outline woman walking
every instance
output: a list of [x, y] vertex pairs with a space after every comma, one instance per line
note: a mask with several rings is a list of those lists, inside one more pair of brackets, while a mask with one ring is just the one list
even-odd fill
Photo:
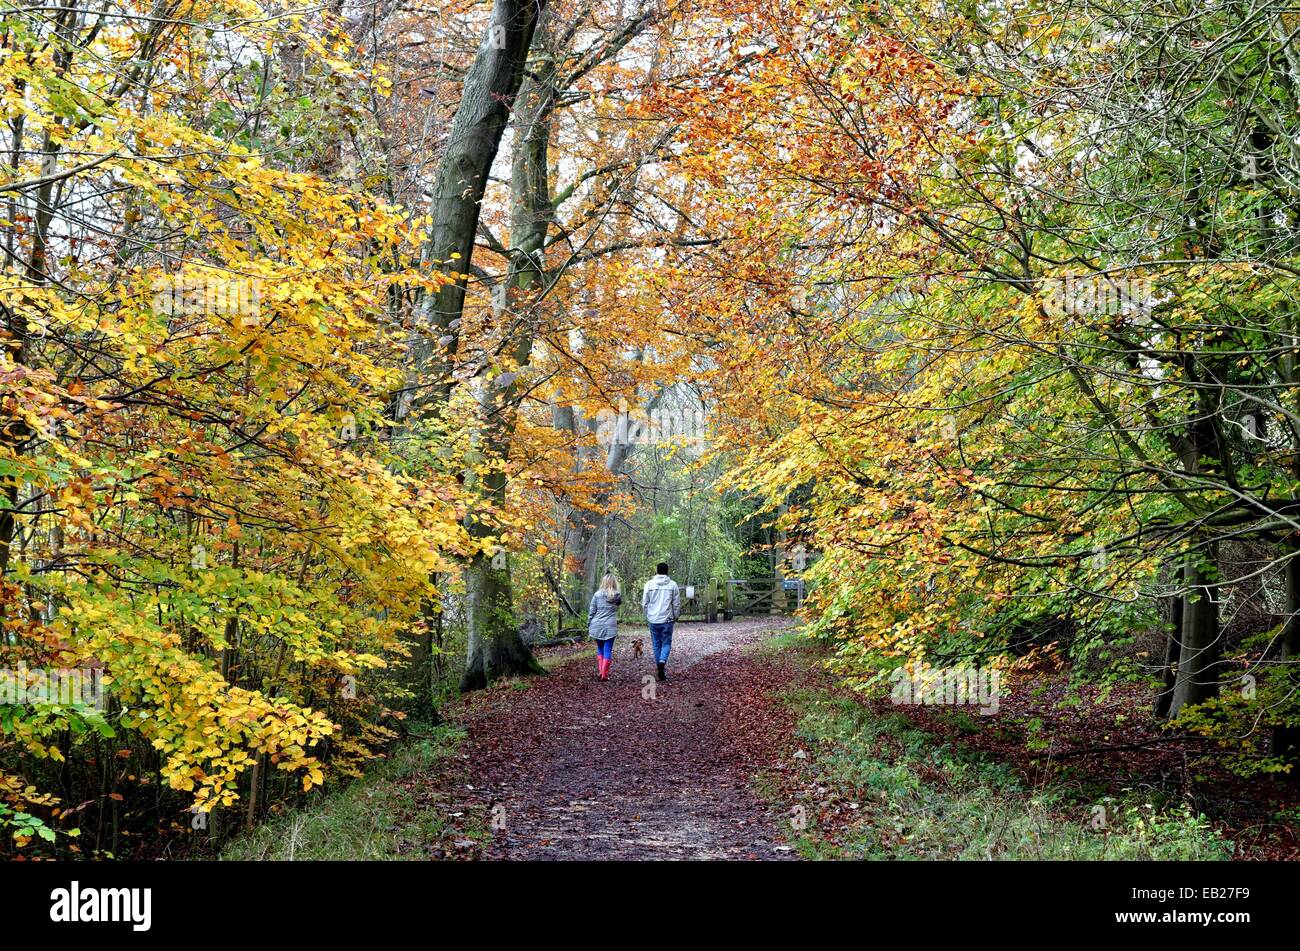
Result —
[[608, 680], [617, 623], [617, 609], [621, 602], [621, 594], [617, 580], [612, 573], [606, 573], [598, 590], [594, 593], [589, 606], [589, 636], [596, 641], [598, 672], [601, 680]]

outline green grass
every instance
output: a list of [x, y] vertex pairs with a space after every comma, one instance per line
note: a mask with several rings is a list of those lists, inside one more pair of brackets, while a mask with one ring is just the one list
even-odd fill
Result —
[[[823, 859], [1032, 859], [1044, 860], [1143, 859], [1228, 859], [1233, 845], [1221, 838], [1204, 818], [1179, 805], [1158, 806], [1138, 797], [1089, 801], [1067, 787], [1029, 789], [1010, 767], [977, 752], [948, 745], [914, 727], [903, 713], [877, 713], [853, 699], [808, 689], [788, 693], [784, 699], [798, 717], [798, 741], [806, 752], [810, 794], [802, 802], [808, 827], [792, 843], [805, 857]], [[848, 823], [832, 825], [829, 833], [819, 828], [819, 812], [832, 802]], [[760, 783], [760, 789], [771, 796], [771, 777]]]
[[807, 651], [813, 648], [815, 642], [806, 635], [803, 628], [799, 626], [788, 626], [771, 633], [763, 639], [747, 647], [746, 651], [763, 656], [768, 656], [783, 653], [789, 651]]
[[540, 658], [539, 661], [544, 669], [549, 673], [577, 660], [590, 659], [594, 654], [594, 649], [591, 642], [584, 639], [562, 649], [550, 653]]
[[[428, 846], [438, 841], [445, 831], [446, 810], [412, 801], [411, 792], [400, 781], [430, 768], [457, 751], [465, 735], [463, 729], [444, 725], [398, 746], [389, 758], [360, 779], [340, 789], [326, 792], [306, 807], [269, 820], [226, 846], [219, 857], [225, 860], [368, 860], [428, 858]], [[486, 837], [486, 831], [473, 828], [459, 831], [457, 836]]]

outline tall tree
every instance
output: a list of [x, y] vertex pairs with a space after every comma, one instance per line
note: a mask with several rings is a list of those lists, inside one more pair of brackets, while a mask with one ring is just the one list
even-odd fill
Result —
[[[406, 389], [395, 398], [399, 414], [426, 408], [435, 419], [445, 412], [455, 384], [455, 365], [466, 294], [485, 190], [524, 75], [530, 48], [547, 0], [494, 0], [487, 29], [463, 82], [461, 94], [435, 182], [430, 212], [432, 218], [424, 250], [425, 265], [451, 279], [422, 298], [410, 347]], [[483, 624], [488, 616], [498, 616], [502, 596], [509, 601], [508, 575], [504, 592], [493, 586], [500, 578], [490, 566], [491, 553], [478, 552], [471, 556], [469, 610], [471, 633], [464, 687], [480, 686], [498, 674], [541, 670], [505, 615], [496, 627], [500, 637], [484, 637]], [[412, 660], [415, 691], [430, 698], [424, 705], [431, 709], [434, 630], [440, 622], [438, 605], [428, 604], [424, 608], [425, 628]], [[482, 536], [483, 525], [473, 522], [475, 535]]]
[[415, 406], [432, 401], [435, 413], [445, 406], [454, 385], [454, 363], [482, 204], [490, 174], [519, 89], [538, 22], [547, 0], [494, 0], [490, 20], [481, 44], [464, 80], [461, 95], [435, 182], [430, 211], [431, 221], [424, 256], [429, 267], [454, 278], [423, 299], [411, 355]]
[[[481, 366], [477, 379], [478, 405], [485, 469], [470, 476], [480, 482], [479, 492], [490, 505], [504, 506], [509, 479], [508, 470], [517, 413], [521, 369], [528, 365], [542, 313], [537, 300], [546, 288], [543, 252], [553, 217], [548, 155], [555, 100], [556, 61], [544, 24], [535, 33], [530, 73], [520, 87], [515, 117], [515, 138], [511, 164], [510, 235], [505, 276], [494, 294], [494, 323], [503, 328], [499, 361]], [[504, 675], [543, 671], [520, 636], [514, 614], [509, 555], [504, 546], [494, 552], [485, 547], [497, 529], [477, 511], [469, 516], [470, 534], [483, 544], [466, 569], [467, 658], [460, 686], [462, 691], [477, 689]]]

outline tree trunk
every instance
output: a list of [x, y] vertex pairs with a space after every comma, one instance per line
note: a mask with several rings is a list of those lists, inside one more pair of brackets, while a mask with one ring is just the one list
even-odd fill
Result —
[[499, 678], [524, 674], [545, 672], [521, 638], [513, 611], [511, 583], [508, 562], [504, 568], [493, 567], [492, 558], [480, 554], [471, 564], [466, 573], [468, 639], [466, 667], [460, 682], [460, 689], [464, 692], [483, 688]]
[[[538, 292], [544, 290], [542, 252], [553, 215], [547, 160], [554, 101], [555, 65], [543, 30], [537, 31], [535, 66], [519, 90], [515, 146], [512, 164], [511, 248], [507, 275], [496, 304], [497, 320], [514, 329], [504, 349], [512, 362], [508, 371], [485, 380], [480, 401], [482, 415], [481, 436], [490, 469], [483, 477], [481, 492], [487, 504], [494, 507], [505, 504], [508, 485], [507, 469], [517, 417], [518, 389], [517, 370], [529, 364], [538, 323]], [[462, 691], [482, 688], [501, 676], [545, 672], [523, 641], [514, 615], [509, 560], [503, 549], [504, 564], [494, 565], [494, 556], [481, 551], [470, 563], [466, 573], [468, 641], [466, 665], [460, 686]], [[467, 523], [472, 536], [483, 541], [493, 535], [493, 527], [472, 514]]]
[[[1294, 690], [1300, 682], [1300, 677], [1293, 668], [1300, 664], [1300, 557], [1293, 552], [1285, 565], [1286, 620], [1284, 624], [1281, 639], [1280, 661], [1284, 674]], [[1280, 725], [1273, 728], [1271, 745], [1273, 754], [1293, 761], [1300, 758], [1300, 727]]]
[[[1218, 694], [1220, 670], [1221, 639], [1217, 593], [1217, 543], [1207, 540], [1204, 544], [1204, 557], [1199, 559], [1195, 550], [1188, 550], [1183, 568], [1183, 587], [1178, 662], [1169, 709], [1169, 718], [1176, 718], [1185, 707], [1208, 700]], [[1190, 421], [1178, 447], [1182, 469], [1189, 476], [1188, 485], [1194, 485], [1207, 460], [1225, 459], [1212, 421], [1217, 410], [1206, 391], [1202, 391], [1198, 400], [1199, 413]], [[1188, 365], [1188, 379], [1200, 377], [1195, 365]]]
[[[1163, 683], [1154, 703], [1153, 712], [1157, 718], [1167, 718], [1170, 712], [1176, 679], [1176, 674], [1181, 648], [1183, 612], [1183, 598], [1179, 596], [1168, 597], [1170, 615], [1166, 637], [1161, 674]], [[1175, 578], [1179, 574], [1175, 568]]]
[[[440, 413], [447, 404], [453, 384], [453, 366], [484, 190], [523, 77], [536, 26], [547, 0], [494, 0], [489, 27], [463, 83], [462, 93], [439, 170], [431, 208], [432, 223], [424, 251], [426, 263], [454, 279], [421, 301], [416, 333], [410, 345], [406, 393], [398, 394], [393, 404], [401, 417], [407, 408], [430, 404], [434, 413]], [[498, 661], [517, 653], [507, 646], [488, 650], [494, 628], [481, 627], [487, 615], [471, 608], [469, 657], [462, 685], [481, 686], [501, 670]], [[412, 688], [417, 692], [416, 709], [432, 711], [433, 631], [438, 620], [438, 605], [426, 605], [423, 611], [427, 628], [416, 644], [412, 664]], [[480, 604], [499, 598], [499, 579], [482, 578], [483, 568], [478, 558], [468, 566], [467, 585]], [[538, 666], [528, 654], [525, 668]]]
[[[1285, 620], [1281, 637], [1279, 662], [1291, 691], [1300, 690], [1300, 672], [1294, 668], [1300, 667], [1300, 545], [1293, 536], [1284, 544], [1285, 564]], [[1294, 412], [1298, 401], [1295, 397], [1298, 372], [1295, 347], [1300, 340], [1295, 323], [1295, 314], [1293, 309], [1287, 316], [1289, 349], [1283, 351], [1280, 360], [1280, 374], [1291, 395], [1290, 409]], [[1273, 754], [1293, 762], [1300, 761], [1300, 726], [1277, 725], [1272, 729], [1271, 750]], [[1287, 426], [1291, 447], [1291, 475], [1300, 478], [1300, 435], [1293, 426]], [[1291, 775], [1300, 779], [1300, 769], [1293, 769]]]
[[[614, 494], [612, 490], [597, 492], [593, 500], [597, 510], [570, 508], [566, 521], [564, 551], [576, 557], [581, 565], [575, 570], [565, 569], [565, 597], [575, 609], [582, 610], [597, 587], [599, 572], [602, 566], [600, 556], [603, 544], [603, 534], [608, 522], [607, 510]], [[611, 428], [611, 440], [602, 460], [598, 461], [595, 453], [584, 450], [578, 440], [584, 429], [593, 433], [597, 428], [596, 420], [583, 420], [575, 409], [568, 407], [553, 408], [554, 425], [573, 432], [575, 443], [575, 473], [600, 464], [611, 479], [618, 480], [625, 472], [634, 449], [628, 426], [618, 425]], [[639, 350], [634, 357], [639, 361], [644, 357]]]
[[467, 282], [485, 187], [521, 83], [536, 26], [547, 0], [494, 0], [490, 27], [467, 74], [438, 175], [431, 210], [433, 220], [424, 253], [427, 263], [455, 278], [422, 301], [419, 328], [411, 349], [412, 388], [427, 374], [433, 377], [428, 387], [413, 390], [428, 395], [412, 403], [432, 402], [436, 410], [444, 406], [452, 390], [452, 365], [457, 350]]
[[437, 635], [441, 628], [442, 618], [442, 604], [428, 599], [421, 607], [423, 627], [417, 631], [410, 649], [410, 658], [407, 671], [407, 685], [415, 695], [407, 709], [410, 714], [420, 721], [434, 725], [441, 723], [441, 718], [433, 699], [438, 678], [437, 649], [440, 645]]
[[1217, 545], [1210, 547], [1210, 566], [1205, 567], [1190, 560], [1184, 568], [1184, 588], [1182, 611], [1181, 642], [1178, 666], [1170, 708], [1170, 717], [1177, 717], [1184, 707], [1210, 699], [1218, 694], [1220, 670], [1219, 657], [1221, 650], [1218, 603], [1215, 594], [1215, 580], [1211, 575]]

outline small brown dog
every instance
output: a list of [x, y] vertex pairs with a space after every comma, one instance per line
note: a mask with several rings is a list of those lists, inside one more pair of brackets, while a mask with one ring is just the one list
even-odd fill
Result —
[[635, 658], [641, 658], [643, 649], [642, 639], [638, 638], [633, 641], [633, 654]]

